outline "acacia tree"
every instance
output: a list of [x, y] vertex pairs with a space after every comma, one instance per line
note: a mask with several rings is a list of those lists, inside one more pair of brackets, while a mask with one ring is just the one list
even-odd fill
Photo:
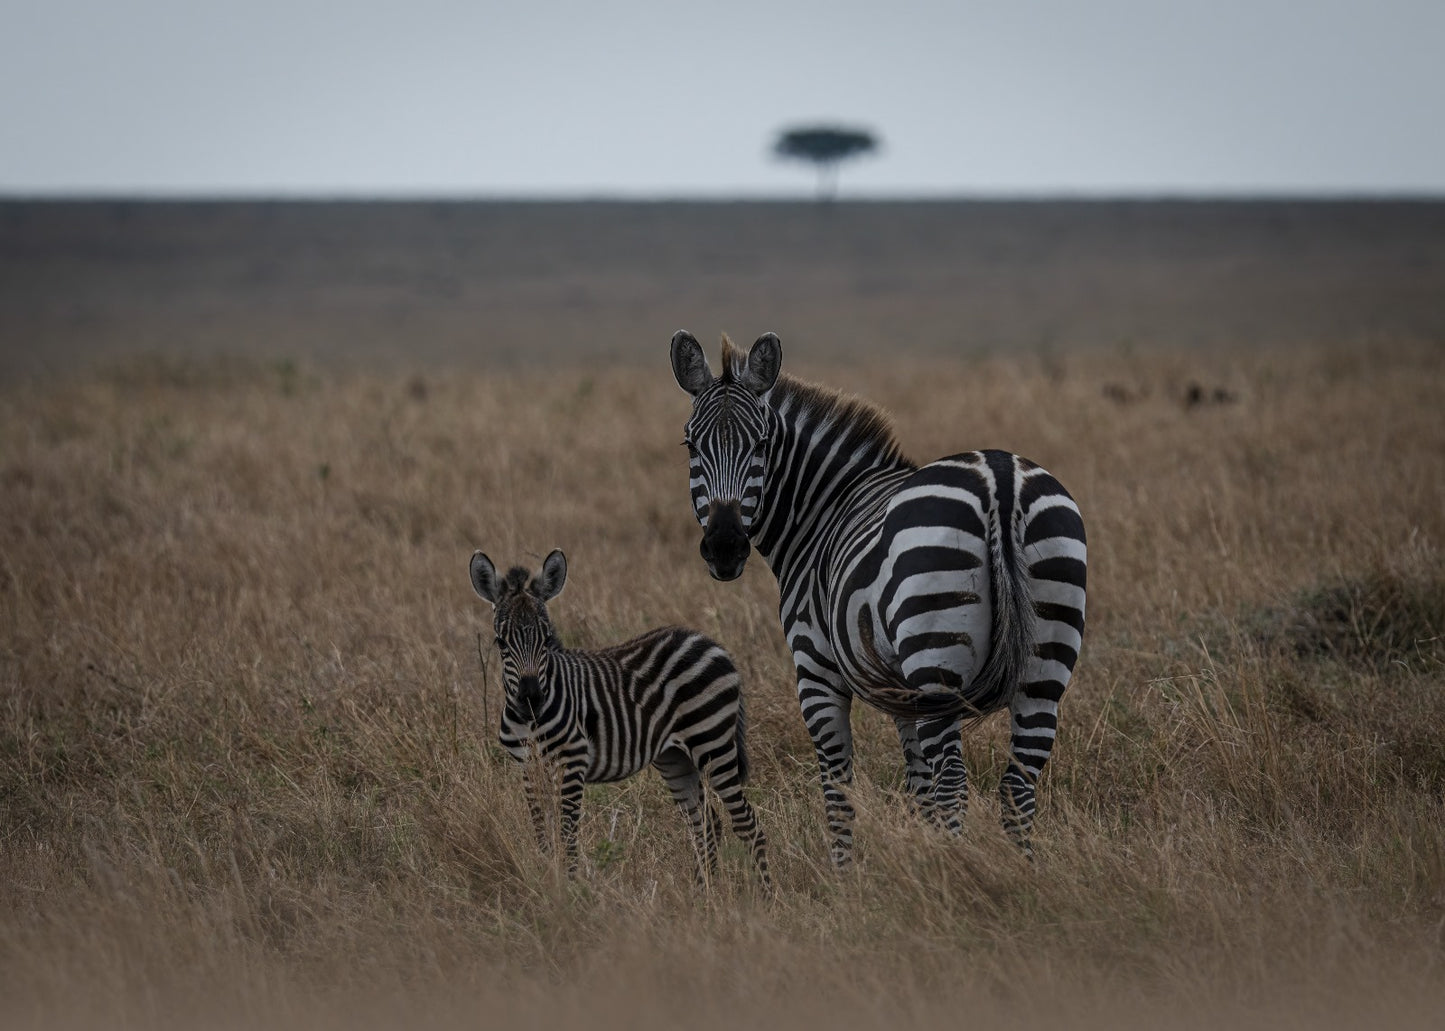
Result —
[[837, 164], [850, 158], [875, 151], [880, 146], [877, 139], [869, 130], [820, 125], [795, 128], [783, 131], [774, 143], [773, 152], [779, 158], [809, 161], [818, 167], [818, 196], [820, 200], [830, 200], [837, 192]]

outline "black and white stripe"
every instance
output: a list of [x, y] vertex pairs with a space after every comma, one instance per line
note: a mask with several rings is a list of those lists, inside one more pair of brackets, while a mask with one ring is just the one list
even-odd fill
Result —
[[535, 577], [519, 566], [501, 578], [488, 557], [478, 550], [470, 561], [470, 579], [478, 595], [495, 605], [494, 627], [501, 658], [506, 697], [499, 738], [503, 747], [524, 764], [525, 793], [540, 845], [546, 851], [551, 844], [544, 798], [560, 779], [560, 835], [572, 870], [576, 864], [576, 831], [584, 784], [622, 780], [651, 765], [658, 770], [690, 824], [702, 878], [715, 871], [720, 820], [703, 797], [703, 777], [727, 809], [734, 832], [748, 844], [764, 885], [770, 885], [764, 835], [742, 790], [748, 776], [740, 677], [727, 651], [704, 635], [679, 627], [661, 627], [619, 645], [596, 651], [567, 650], [558, 641], [545, 607], [566, 583], [566, 561], [561, 551], [552, 551]]
[[755, 545], [779, 579], [782, 625], [795, 661], [800, 705], [818, 757], [835, 862], [845, 863], [852, 852], [852, 811], [845, 792], [852, 779], [851, 701], [855, 695], [893, 716], [906, 760], [909, 789], [929, 819], [958, 830], [968, 799], [960, 733], [964, 721], [1006, 708], [1011, 716], [1011, 755], [1001, 786], [1004, 827], [1029, 852], [1036, 784], [1055, 740], [1057, 707], [1076, 663], [1084, 625], [1086, 557], [1084, 525], [1073, 499], [1052, 475], [1025, 459], [1002, 451], [965, 452], [918, 467], [903, 456], [880, 409], [781, 374], [781, 344], [772, 333], [760, 338], [746, 355], [724, 338], [722, 375], [714, 377], [694, 336], [679, 331], [670, 347], [674, 374], [694, 402], [685, 430], [694, 513], [705, 528], [700, 550], [715, 579], [735, 579]]

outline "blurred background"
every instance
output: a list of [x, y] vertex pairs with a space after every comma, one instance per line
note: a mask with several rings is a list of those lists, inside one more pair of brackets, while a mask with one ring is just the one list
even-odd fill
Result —
[[[654, 356], [676, 327], [749, 338], [768, 328], [819, 357], [899, 347], [931, 351], [1266, 342], [1445, 333], [1445, 138], [1436, 125], [1445, 95], [1445, 7], [1435, 3], [1033, 3], [1008, 9], [986, 4], [738, 3], [698, 11], [660, 2], [495, 4], [432, 0], [411, 4], [209, 3], [63, 1], [7, 5], [0, 65], [0, 372], [38, 372], [121, 352], [266, 353], [324, 361], [463, 363]], [[786, 134], [814, 129], [855, 133], [855, 147], [810, 152]]]

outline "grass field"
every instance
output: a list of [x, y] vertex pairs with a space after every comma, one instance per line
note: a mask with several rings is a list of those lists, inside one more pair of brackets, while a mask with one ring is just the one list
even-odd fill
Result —
[[[974, 797], [963, 840], [942, 839], [907, 814], [892, 723], [858, 707], [857, 865], [840, 876], [829, 868], [816, 768], [795, 700], [772, 576], [756, 558], [739, 583], [714, 584], [698, 556], [680, 437], [688, 406], [666, 363], [668, 336], [688, 324], [717, 358], [709, 324], [666, 308], [650, 340], [612, 347], [651, 305], [645, 291], [606, 310], [600, 351], [561, 348], [550, 335], [599, 310], [522, 293], [500, 307], [515, 361], [419, 350], [389, 362], [335, 361], [336, 341], [300, 342], [333, 312], [309, 292], [291, 306], [227, 285], [186, 284], [189, 250], [118, 263], [102, 289], [51, 229], [30, 239], [11, 208], [6, 254], [31, 270], [29, 300], [0, 315], [8, 367], [52, 347], [76, 367], [0, 385], [0, 1024], [29, 1027], [790, 1026], [1057, 1022], [1060, 1026], [1437, 1027], [1445, 996], [1445, 353], [1423, 285], [1440, 277], [1428, 254], [1396, 282], [1417, 304], [1383, 317], [1390, 290], [1360, 293], [1332, 336], [1298, 311], [1346, 303], [1324, 286], [1262, 278], [1250, 288], [1262, 311], [1205, 316], [1181, 269], [1229, 269], [1229, 259], [1180, 266], [1146, 247], [1130, 258], [1188, 302], [1143, 313], [1211, 346], [1159, 346], [1112, 331], [1132, 318], [1126, 275], [1100, 294], [1094, 345], [952, 349], [947, 285], [913, 249], [890, 293], [856, 295], [797, 255], [733, 283], [714, 263], [674, 305], [732, 309], [759, 282], [812, 285], [793, 321], [821, 312], [861, 337], [894, 323], [941, 344], [881, 353], [863, 346], [789, 348], [785, 368], [870, 397], [892, 412], [912, 458], [1003, 446], [1047, 465], [1078, 499], [1090, 534], [1089, 628], [1043, 785], [1032, 867], [1002, 836], [995, 795], [1007, 733], [997, 717], [965, 739]], [[698, 891], [683, 823], [654, 774], [587, 790], [581, 834], [585, 872], [571, 883], [535, 849], [517, 767], [494, 745], [501, 698], [487, 609], [466, 580], [471, 550], [533, 564], [559, 545], [569, 554], [569, 585], [550, 608], [568, 645], [601, 645], [667, 621], [697, 626], [731, 647], [745, 678], [755, 805], [768, 834], [778, 897], [763, 897], [741, 846], [729, 837], [718, 882]], [[227, 334], [148, 354], [149, 335], [234, 320]], [[632, 273], [593, 252], [595, 299]], [[1040, 325], [1089, 301], [1044, 290]], [[1032, 306], [1016, 294], [995, 311], [1001, 326]], [[462, 302], [420, 325], [465, 324]]]
[[[998, 831], [995, 795], [1005, 734], [997, 719], [965, 742], [976, 789], [964, 841], [942, 840], [906, 815], [891, 724], [859, 710], [859, 863], [841, 877], [827, 869], [820, 797], [775, 613], [775, 582], [760, 563], [733, 585], [711, 583], [697, 555], [679, 432], [688, 407], [667, 370], [664, 333], [653, 365], [418, 378], [245, 362], [125, 361], [0, 398], [3, 653], [0, 657], [0, 1005], [10, 1022], [250, 1026], [557, 1023], [794, 1025], [823, 1015], [842, 1024], [1062, 1018], [1069, 1024], [1353, 1023], [1368, 1017], [1427, 1027], [1445, 1001], [1445, 557], [1445, 354], [1438, 345], [1386, 344], [1240, 354], [1178, 352], [895, 362], [797, 370], [866, 393], [896, 413], [899, 436], [914, 457], [1005, 444], [1046, 463], [1076, 494], [1091, 530], [1090, 626], [1042, 793], [1037, 864], [1026, 865]], [[684, 829], [655, 776], [588, 790], [582, 834], [586, 874], [570, 885], [534, 850], [515, 766], [494, 745], [500, 685], [477, 660], [490, 612], [471, 595], [464, 566], [478, 545], [504, 563], [567, 548], [573, 575], [552, 610], [569, 644], [594, 646], [669, 620], [699, 626], [732, 647], [747, 681], [756, 804], [770, 836], [779, 898], [761, 898], [740, 846], [729, 840], [719, 883], [694, 890]], [[1184, 404], [1193, 382], [1226, 388], [1232, 401]]]

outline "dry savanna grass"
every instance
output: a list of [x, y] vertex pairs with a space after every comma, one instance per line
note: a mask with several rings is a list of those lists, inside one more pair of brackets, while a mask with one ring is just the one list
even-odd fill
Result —
[[[1041, 795], [1037, 863], [1025, 864], [996, 826], [1004, 721], [992, 720], [966, 738], [974, 799], [963, 840], [947, 840], [916, 823], [900, 798], [901, 764], [890, 722], [858, 710], [858, 864], [840, 876], [828, 868], [816, 769], [794, 698], [771, 574], [755, 559], [741, 583], [713, 584], [698, 557], [679, 433], [688, 409], [664, 358], [643, 367], [383, 376], [237, 361], [133, 361], [0, 395], [0, 1018], [25, 1025], [464, 1026], [525, 1022], [719, 1026], [1059, 1020], [1069, 1026], [1349, 1025], [1368, 1019], [1431, 1027], [1445, 998], [1445, 352], [1437, 345], [1385, 344], [1244, 353], [1170, 351], [806, 366], [795, 371], [869, 396], [891, 410], [908, 453], [924, 459], [972, 447], [1007, 446], [1049, 466], [1078, 497], [1091, 535], [1090, 628]], [[696, 890], [683, 825], [654, 774], [587, 790], [582, 831], [584, 874], [571, 884], [533, 845], [516, 766], [494, 745], [500, 699], [495, 660], [478, 662], [491, 614], [470, 592], [465, 569], [471, 550], [536, 563], [555, 545], [568, 551], [572, 577], [552, 611], [569, 645], [601, 645], [667, 621], [698, 626], [731, 647], [745, 676], [754, 774], [749, 791], [769, 834], [779, 897], [762, 897], [741, 845], [728, 838], [718, 882]]]

